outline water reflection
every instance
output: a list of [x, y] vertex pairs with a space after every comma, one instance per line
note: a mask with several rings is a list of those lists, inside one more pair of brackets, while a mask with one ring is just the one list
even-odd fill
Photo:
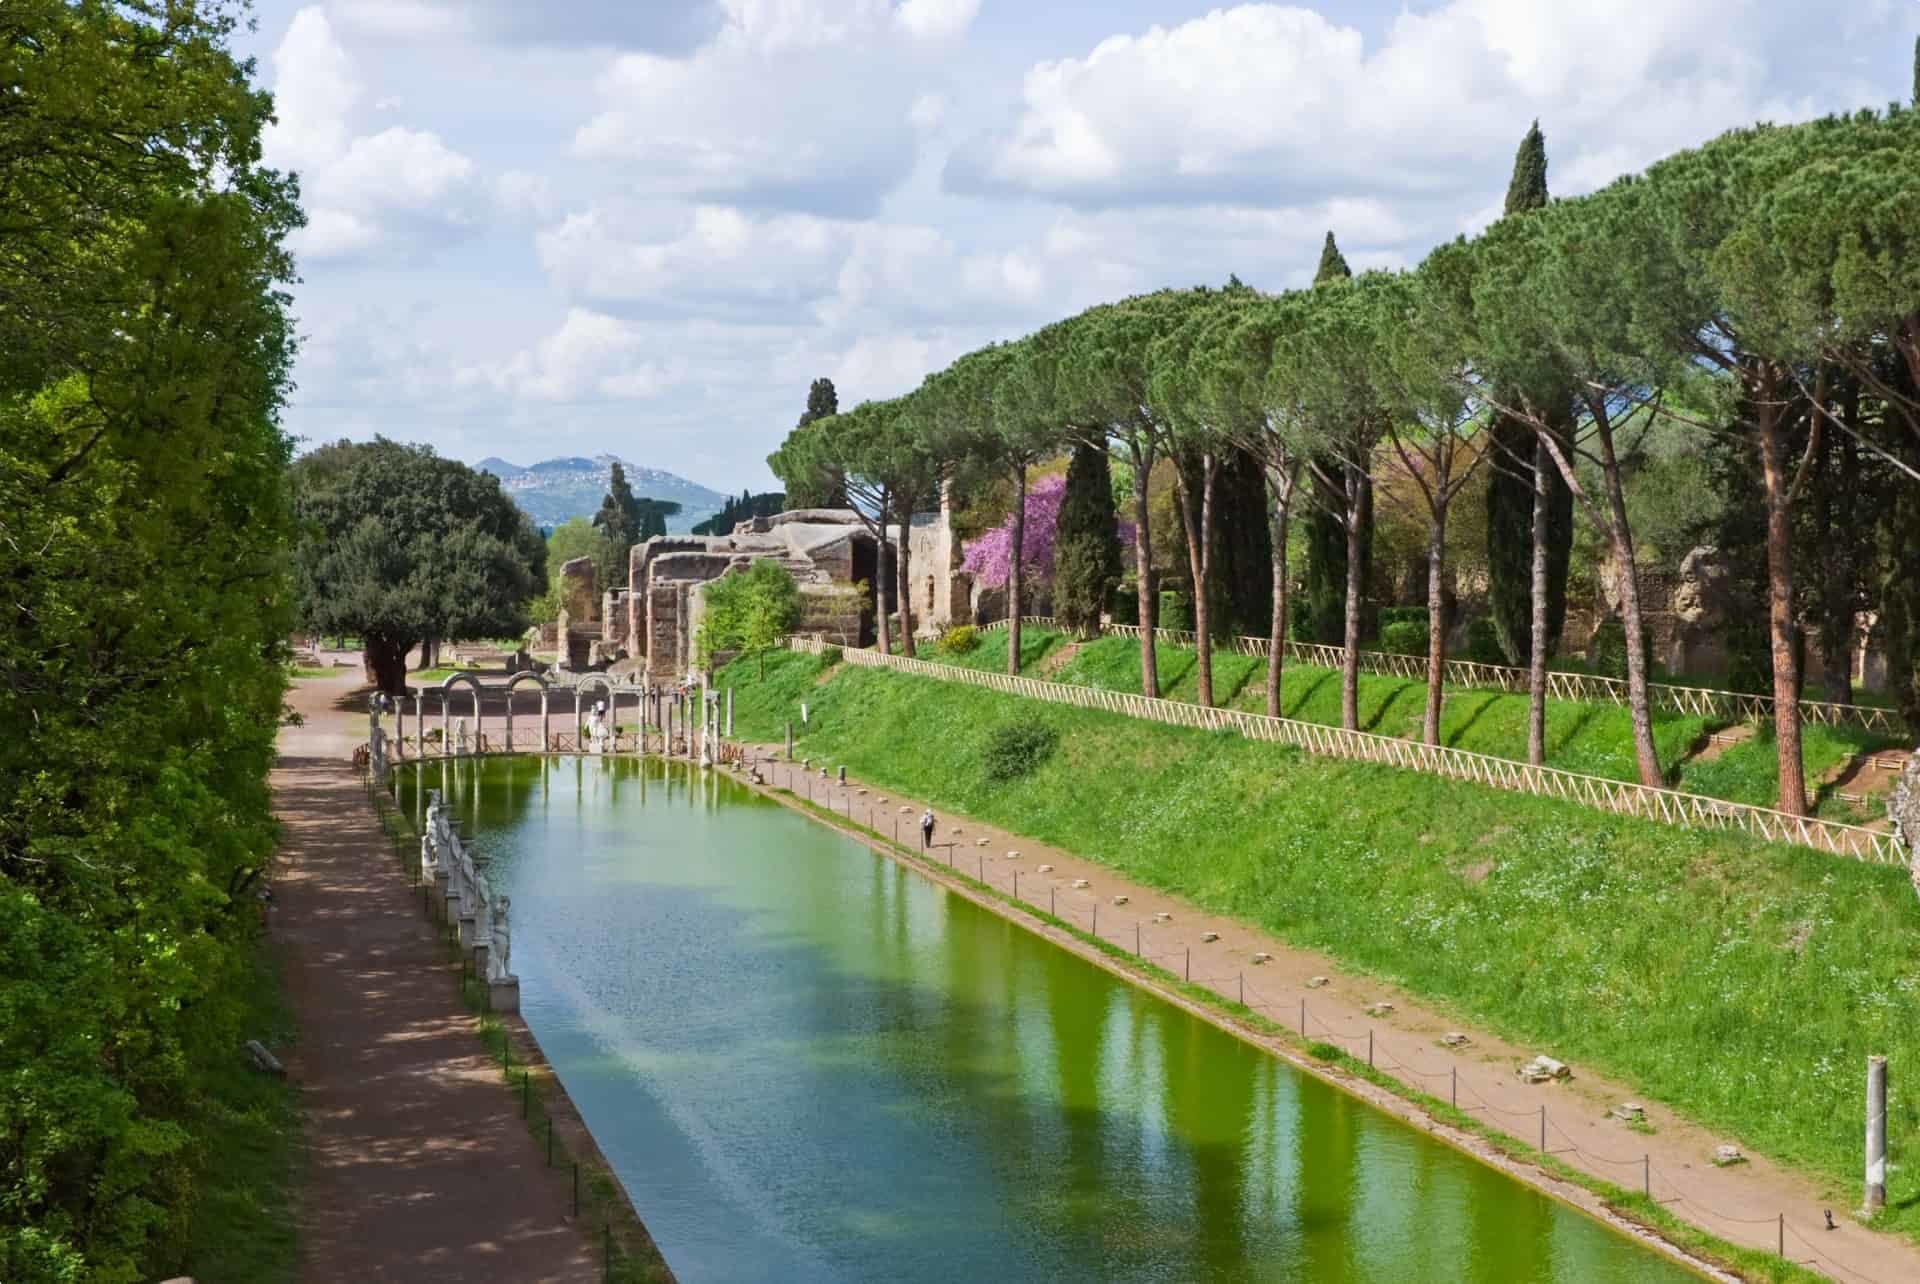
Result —
[[[513, 895], [524, 1014], [681, 1280], [1642, 1280], [1692, 1277], [1543, 1196], [1528, 1190], [785, 809], [689, 765], [617, 760], [493, 760], [424, 764], [423, 782], [445, 790], [496, 884]], [[419, 806], [403, 772], [403, 802]]]

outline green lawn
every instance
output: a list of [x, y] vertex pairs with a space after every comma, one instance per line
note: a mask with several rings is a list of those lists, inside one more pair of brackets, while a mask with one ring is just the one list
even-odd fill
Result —
[[[922, 647], [917, 658], [973, 669], [1005, 672], [1010, 633], [1003, 628], [981, 631], [977, 634], [978, 644], [969, 651], [953, 653], [933, 645]], [[1041, 660], [1065, 644], [1065, 635], [1055, 630], [1022, 625], [1021, 662], [1023, 672], [1030, 672]]]
[[[805, 691], [814, 713], [799, 750], [849, 768], [874, 783], [1063, 847], [1389, 981], [1525, 1045], [1613, 1075], [1750, 1148], [1832, 1179], [1836, 1206], [1857, 1196], [1861, 1140], [1859, 1081], [1869, 1052], [1920, 1065], [1920, 913], [1905, 872], [1717, 833], [1693, 832], [1414, 773], [1309, 756], [1281, 746], [1010, 697], [977, 688], [842, 665], [823, 681], [818, 657], [786, 653], [769, 659], [765, 683], [739, 665], [722, 677], [740, 685], [739, 731], [776, 740], [794, 692]], [[1060, 731], [1059, 749], [1027, 779], [994, 787], [982, 772], [984, 740], [999, 725], [1037, 721]], [[1920, 1168], [1893, 1173], [1888, 1219], [1906, 1232], [1920, 1231]], [[1920, 1094], [1897, 1094], [1888, 1124], [1895, 1155], [1920, 1145]]]
[[[1727, 749], [1711, 762], [1688, 763], [1688, 754], [1707, 732], [1725, 724], [1705, 718], [1657, 712], [1653, 717], [1656, 748], [1669, 785], [1687, 792], [1769, 807], [1779, 801], [1773, 740], [1764, 734]], [[1562, 769], [1619, 780], [1637, 779], [1628, 711], [1619, 706], [1549, 699], [1547, 711], [1547, 762]], [[1527, 697], [1519, 694], [1449, 686], [1443, 706], [1441, 736], [1444, 745], [1491, 756], [1525, 760]], [[1359, 680], [1361, 730], [1418, 739], [1424, 718], [1425, 684], [1418, 680], [1362, 673]], [[1139, 647], [1136, 639], [1115, 636], [1087, 643], [1051, 677], [1058, 681], [1116, 691], [1139, 691]], [[1335, 726], [1340, 724], [1340, 674], [1335, 670], [1291, 662], [1283, 672], [1282, 711], [1285, 717]], [[1808, 724], [1802, 735], [1806, 776], [1811, 783], [1859, 751], [1896, 745], [1898, 739], [1875, 733]], [[1215, 703], [1224, 706], [1265, 713], [1265, 658], [1217, 651], [1213, 658]], [[1197, 700], [1197, 655], [1194, 649], [1163, 644], [1156, 649], [1160, 683], [1166, 699]], [[1032, 660], [1053, 652], [1064, 640], [1051, 630], [1025, 629], [1022, 649]], [[1003, 669], [1006, 635], [998, 630], [982, 635], [999, 645], [982, 663], [987, 643], [966, 659], [966, 667]], [[1834, 819], [1871, 819], [1837, 799], [1827, 799], [1818, 810]]]
[[[292, 1279], [296, 1245], [290, 1189], [296, 1172], [299, 1134], [296, 1090], [288, 1082], [259, 1073], [238, 1050], [216, 1064], [206, 1078], [207, 1109], [200, 1131], [206, 1168], [192, 1220], [187, 1273], [203, 1284], [265, 1284]], [[271, 956], [263, 949], [241, 997], [247, 1013], [244, 1028], [282, 1056], [292, 1037], [292, 1021]]]

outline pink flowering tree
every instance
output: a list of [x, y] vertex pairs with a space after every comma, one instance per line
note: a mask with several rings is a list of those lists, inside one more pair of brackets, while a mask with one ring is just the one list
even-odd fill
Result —
[[[1021, 562], [1024, 572], [1048, 583], [1052, 580], [1058, 516], [1066, 484], [1065, 476], [1056, 474], [1033, 482], [1026, 496]], [[1009, 578], [1013, 540], [1013, 518], [1011, 514], [1001, 524], [965, 545], [960, 569], [973, 575], [976, 582], [991, 589], [1005, 586]], [[1132, 548], [1134, 531], [1131, 522], [1118, 521], [1115, 528], [1123, 550]]]

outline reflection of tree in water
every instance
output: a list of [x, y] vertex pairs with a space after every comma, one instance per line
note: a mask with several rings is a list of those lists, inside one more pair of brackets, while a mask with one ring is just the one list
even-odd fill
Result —
[[[447, 789], [482, 851], [491, 831], [541, 885], [526, 922], [563, 939], [544, 943], [584, 1018], [647, 1054], [647, 1073], [612, 1066], [612, 1094], [652, 1091], [673, 1109], [618, 1112], [643, 1154], [684, 1156], [677, 1197], [708, 1191], [721, 1209], [746, 1200], [753, 1223], [792, 1254], [831, 1262], [839, 1276], [1172, 1280], [1546, 1277], [1587, 1255], [1551, 1241], [1565, 1212], [1267, 1058], [885, 860], [840, 848], [838, 840], [706, 773], [649, 761], [500, 760], [446, 766]], [[622, 882], [568, 876], [585, 859], [632, 862]], [[427, 764], [426, 784], [440, 788], [441, 763]]]

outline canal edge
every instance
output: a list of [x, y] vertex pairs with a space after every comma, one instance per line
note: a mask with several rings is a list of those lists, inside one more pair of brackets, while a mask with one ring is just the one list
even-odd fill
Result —
[[[1379, 1078], [1401, 1085], [1403, 1092], [1347, 1072], [1294, 1046], [1293, 1037], [1252, 1028], [1233, 1014], [1165, 985], [1144, 966], [1130, 963], [1089, 943], [1076, 931], [1048, 922], [1045, 915], [996, 891], [986, 891], [965, 875], [915, 858], [909, 849], [802, 799], [788, 790], [733, 774], [735, 782], [862, 845], [1033, 934], [1071, 952], [1131, 985], [1167, 1002], [1329, 1086], [1418, 1129], [1454, 1149], [1594, 1219], [1610, 1229], [1710, 1280], [1739, 1284], [1747, 1277], [1670, 1239], [1661, 1229], [1622, 1212], [1596, 1191], [1508, 1153], [1483, 1136], [1437, 1118], [1409, 1094], [1415, 1091], [1388, 1074], [1376, 1071]], [[1518, 1140], [1490, 1128], [1487, 1132], [1518, 1145]], [[1709, 1229], [1695, 1227], [1700, 1235], [1719, 1242]]]
[[[647, 1227], [622, 1179], [606, 1158], [532, 1030], [520, 1013], [494, 1011], [486, 1001], [484, 985], [468, 986], [468, 962], [457, 945], [449, 945], [447, 968], [457, 979], [459, 1003], [472, 1019], [472, 1034], [496, 1062], [502, 1085], [520, 1100], [523, 1122], [534, 1139], [547, 1145], [550, 1155], [578, 1165], [570, 1193], [577, 1210], [590, 1199], [612, 1206], [597, 1236], [589, 1220], [576, 1213], [569, 1221], [605, 1250], [619, 1244], [622, 1256], [639, 1268], [639, 1277], [657, 1284], [677, 1284], [677, 1279]], [[409, 857], [419, 840], [411, 816], [368, 777], [369, 806], [382, 830], [394, 836], [396, 856], [403, 872], [410, 870]], [[565, 1165], [556, 1162], [548, 1168], [550, 1183], [568, 1183]], [[445, 925], [428, 911], [420, 921], [438, 932]], [[415, 880], [405, 887], [409, 894], [419, 885]]]

